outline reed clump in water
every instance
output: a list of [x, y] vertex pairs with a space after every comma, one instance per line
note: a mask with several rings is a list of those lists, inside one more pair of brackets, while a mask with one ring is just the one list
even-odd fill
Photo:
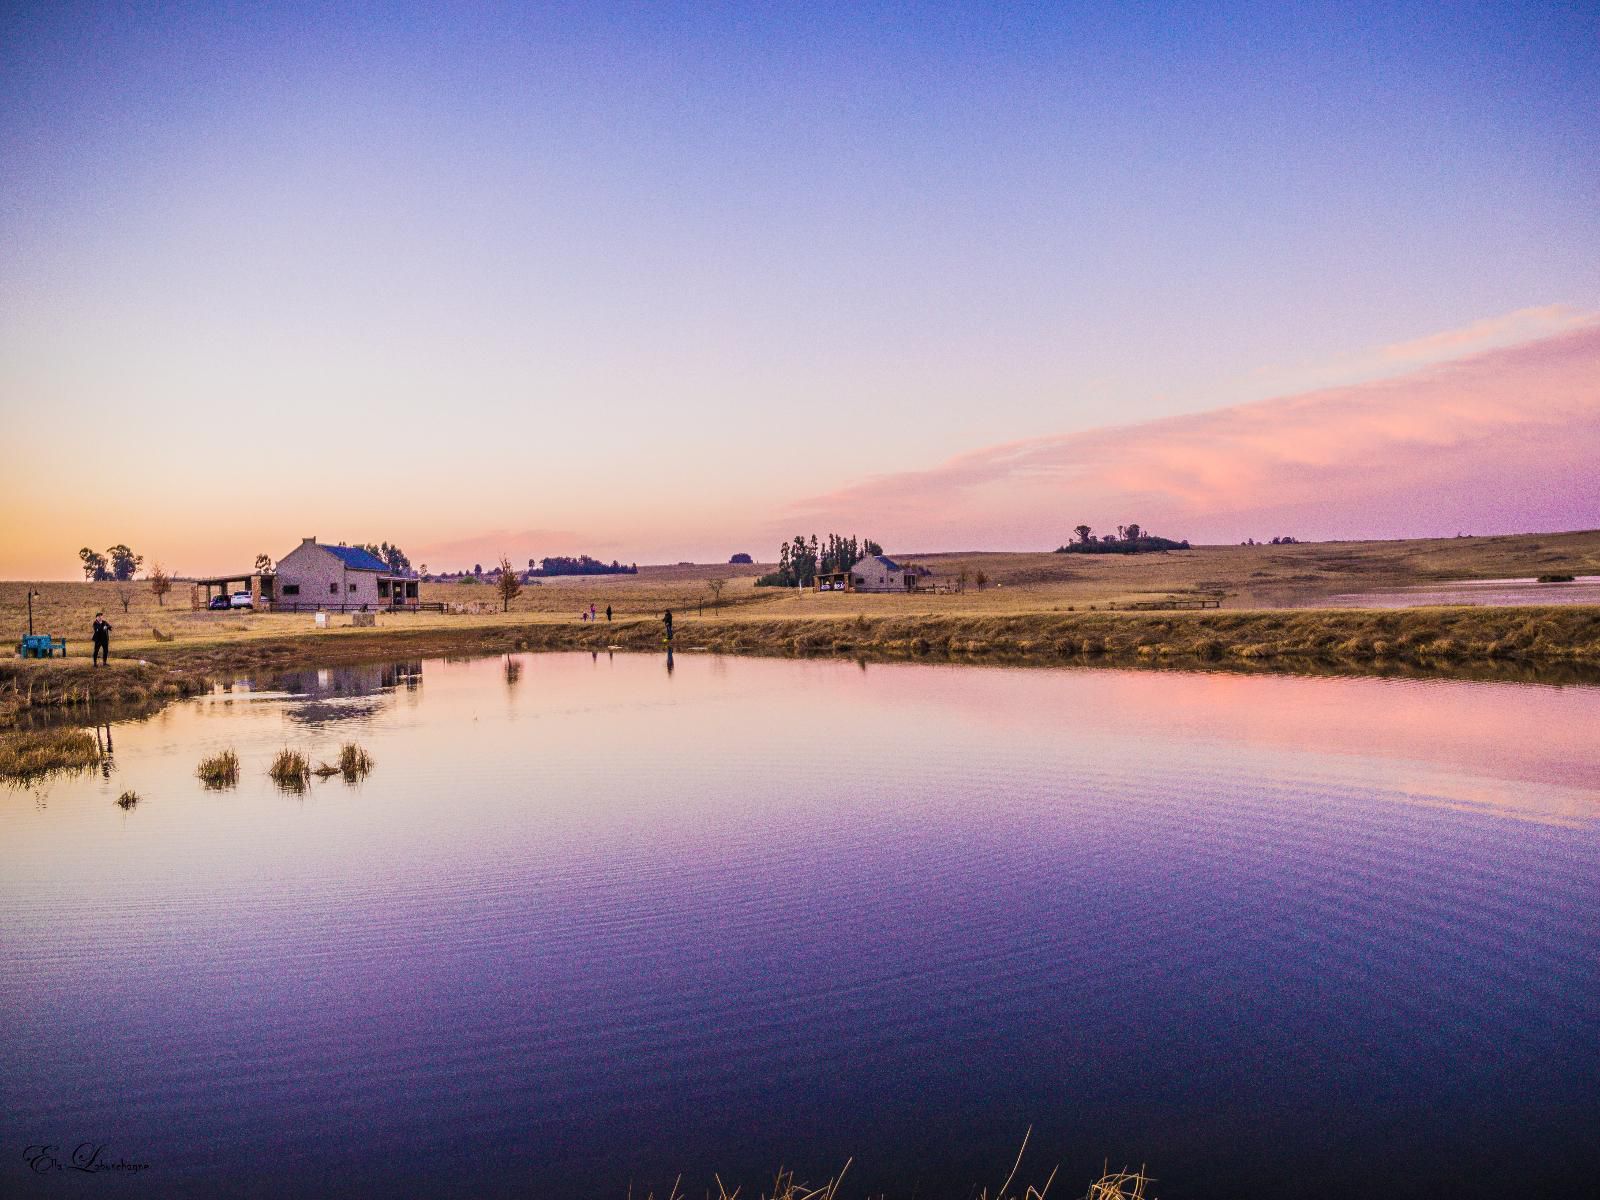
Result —
[[373, 769], [375, 761], [369, 752], [357, 743], [352, 742], [343, 744], [337, 764], [322, 762], [312, 772], [321, 779], [342, 774], [347, 783], [358, 782]]
[[202, 760], [197, 769], [197, 775], [207, 788], [215, 790], [236, 786], [240, 776], [240, 763], [236, 752], [230, 748], [217, 754], [209, 756]]
[[311, 765], [306, 756], [298, 751], [285, 747], [278, 752], [268, 770], [269, 777], [281, 788], [287, 791], [299, 792], [304, 790], [309, 782], [311, 774]]
[[140, 798], [136, 792], [130, 789], [123, 792], [115, 802], [120, 807], [126, 811], [131, 809], [139, 803]]
[[339, 763], [339, 768], [347, 782], [355, 782], [362, 778], [372, 770], [375, 764], [374, 760], [368, 751], [355, 742], [342, 745]]
[[0, 779], [26, 781], [57, 772], [76, 772], [90, 769], [100, 763], [102, 754], [95, 737], [86, 730], [71, 728], [59, 728], [33, 731], [20, 731], [8, 734], [0, 742]]

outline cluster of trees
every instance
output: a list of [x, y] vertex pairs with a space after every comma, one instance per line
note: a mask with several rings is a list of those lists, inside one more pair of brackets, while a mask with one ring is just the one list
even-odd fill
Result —
[[827, 574], [847, 570], [862, 558], [883, 553], [882, 545], [869, 538], [845, 537], [830, 533], [824, 543], [813, 533], [809, 539], [797, 534], [791, 542], [783, 544], [780, 550], [778, 571], [759, 577], [756, 586], [810, 586], [818, 573]]
[[1075, 540], [1057, 548], [1057, 553], [1126, 554], [1157, 552], [1191, 548], [1187, 540], [1176, 541], [1154, 535], [1137, 524], [1118, 526], [1115, 535], [1108, 533], [1097, 537], [1089, 525], [1079, 525], [1074, 528]]
[[1252, 538], [1248, 538], [1241, 544], [1253, 546], [1259, 544], [1286, 545], [1299, 544], [1299, 540], [1292, 536], [1284, 536], [1270, 538], [1270, 543], [1258, 543]]
[[79, 555], [87, 581], [96, 582], [112, 580], [123, 582], [131, 581], [143, 561], [143, 556], [135, 555], [125, 544], [118, 544], [107, 549], [103, 554], [86, 547], [80, 549]]
[[753, 563], [753, 557], [748, 553], [741, 552], [733, 554], [729, 561], [730, 565], [748, 565]]
[[540, 559], [536, 569], [533, 558], [528, 560], [528, 576], [582, 576], [628, 574], [638, 574], [637, 563], [624, 565], [614, 559], [609, 565], [585, 554], [577, 557], [549, 556]]
[[391, 572], [399, 574], [408, 573], [412, 570], [409, 558], [400, 548], [385, 541], [380, 544], [366, 544], [361, 547], [385, 563]]

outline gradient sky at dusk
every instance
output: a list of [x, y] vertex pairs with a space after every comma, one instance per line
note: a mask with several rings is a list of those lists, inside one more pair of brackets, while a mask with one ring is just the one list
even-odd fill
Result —
[[[1513, 486], [1553, 446], [1599, 446], [1600, 16], [1588, 5], [559, 6], [417, 5], [9, 5], [0, 10], [0, 409], [5, 429], [48, 428], [59, 446], [0, 470], [0, 576], [71, 576], [77, 547], [122, 541], [180, 571], [229, 570], [315, 534], [327, 540], [395, 540], [436, 566], [580, 551], [644, 562], [771, 552], [778, 538], [814, 524], [880, 535], [905, 549], [1053, 547], [1078, 523], [1140, 522], [1200, 541], [1282, 533], [1345, 537], [1600, 524], [1600, 500], [1581, 472]], [[1344, 412], [1425, 412], [1382, 448], [1394, 504], [1341, 487], [1359, 463], [1322, 463], [1332, 495], [1303, 500], [1263, 441], [1181, 433], [1273, 419], [1350, 455], [1375, 454], [1372, 442], [1335, 436]], [[909, 486], [1006, 447], [1047, 448], [1052, 469], [1087, 444], [1110, 456], [1065, 493], [1001, 473], [985, 489]], [[1428, 447], [1467, 444], [1453, 387], [1470, 389], [1500, 452], [1454, 451], [1450, 481]], [[1223, 475], [1256, 491], [1219, 493], [1173, 481]], [[1125, 432], [1152, 421], [1172, 459]]]

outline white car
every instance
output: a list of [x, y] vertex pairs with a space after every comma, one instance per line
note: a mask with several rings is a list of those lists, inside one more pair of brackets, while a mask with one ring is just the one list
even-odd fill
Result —
[[253, 601], [252, 594], [246, 590], [232, 594], [229, 601], [229, 607], [233, 609], [253, 609]]

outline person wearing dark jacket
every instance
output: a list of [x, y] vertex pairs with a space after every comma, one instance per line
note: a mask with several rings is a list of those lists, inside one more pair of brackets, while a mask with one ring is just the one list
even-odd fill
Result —
[[103, 612], [97, 612], [95, 618], [92, 629], [93, 654], [92, 665], [97, 666], [101, 664], [102, 660], [109, 665], [109, 646], [111, 630], [111, 626], [104, 618]]

